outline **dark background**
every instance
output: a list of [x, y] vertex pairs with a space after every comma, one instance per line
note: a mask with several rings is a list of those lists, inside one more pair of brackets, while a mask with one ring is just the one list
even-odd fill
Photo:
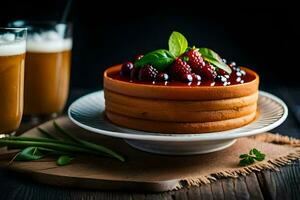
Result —
[[[232, 6], [215, 2], [209, 6], [200, 1], [157, 1], [121, 2], [113, 1], [109, 2], [97, 1], [84, 1], [74, 0], [68, 20], [74, 23], [74, 39], [71, 87], [82, 88], [100, 88], [102, 83], [102, 74], [105, 68], [132, 58], [135, 55], [159, 48], [167, 48], [167, 39], [172, 31], [176, 30], [184, 34], [191, 45], [210, 47], [216, 51], [224, 58], [235, 61], [240, 65], [249, 66], [260, 74], [263, 87], [282, 85], [288, 86], [293, 85], [300, 86], [300, 82], [298, 73], [300, 66], [299, 46], [300, 42], [299, 17], [297, 6], [283, 1], [280, 5], [261, 5], [256, 3]], [[9, 21], [19, 19], [42, 20], [59, 20], [61, 16], [67, 1], [63, 0], [39, 1], [28, 0], [20, 1], [1, 2], [0, 23], [3, 27]]]

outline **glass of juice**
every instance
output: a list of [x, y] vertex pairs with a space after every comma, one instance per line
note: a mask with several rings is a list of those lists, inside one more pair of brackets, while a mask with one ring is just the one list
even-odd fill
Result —
[[69, 91], [69, 87], [71, 60], [72, 38], [72, 29], [71, 24], [55, 22], [54, 21], [46, 22], [15, 21], [9, 24], [13, 27], [24, 27], [28, 28], [26, 64], [25, 74], [24, 105], [24, 113], [25, 119], [29, 119], [33, 121], [40, 121], [55, 117], [62, 112], [67, 100]]
[[14, 133], [18, 128], [20, 124], [23, 112], [23, 102], [24, 80], [24, 69], [26, 46], [26, 38], [27, 32], [26, 28], [0, 28], [0, 109], [1, 113], [0, 118], [0, 138], [7, 136]]

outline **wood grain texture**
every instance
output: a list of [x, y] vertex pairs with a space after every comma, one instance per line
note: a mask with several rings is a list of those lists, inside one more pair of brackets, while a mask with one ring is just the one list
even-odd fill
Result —
[[47, 199], [63, 200], [68, 199], [88, 200], [97, 199], [122, 200], [178, 200], [203, 199], [207, 200], [214, 199], [223, 199], [227, 200], [242, 199], [283, 199], [287, 200], [294, 199], [300, 199], [300, 162], [299, 160], [288, 166], [282, 167], [280, 172], [270, 171], [265, 171], [256, 173], [252, 173], [247, 176], [237, 178], [221, 179], [216, 182], [198, 187], [187, 188], [176, 191], [160, 193], [134, 193], [110, 191], [90, 190], [84, 190], [68, 188], [53, 187], [33, 182], [11, 172], [0, 170], [0, 186], [1, 190], [0, 195], [0, 199], [11, 200], [21, 200], [28, 199], [32, 200]]

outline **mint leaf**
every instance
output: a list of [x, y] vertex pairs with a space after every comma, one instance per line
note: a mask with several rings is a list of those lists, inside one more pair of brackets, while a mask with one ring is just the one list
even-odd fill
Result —
[[153, 65], [153, 67], [161, 71], [163, 70], [174, 62], [175, 58], [168, 50], [163, 49], [159, 49], [151, 52], [145, 55], [139, 60], [135, 62], [135, 66], [139, 68], [145, 66], [143, 65], [149, 64]]
[[212, 50], [207, 48], [199, 48], [199, 52], [200, 52], [204, 60], [205, 60], [210, 63], [216, 67], [221, 69], [230, 74], [232, 71], [230, 67], [222, 61], [221, 57], [216, 53]]
[[169, 48], [170, 53], [177, 57], [184, 53], [188, 46], [188, 44], [187, 40], [181, 33], [174, 31], [173, 31], [170, 37], [168, 42]]
[[248, 154], [242, 154], [238, 157], [241, 158], [247, 158], [248, 156]]
[[256, 149], [252, 149], [252, 153], [256, 156], [253, 158], [258, 161], [261, 161], [265, 159], [265, 154], [261, 153], [260, 151]]
[[254, 148], [249, 151], [249, 154], [242, 154], [238, 157], [241, 159], [239, 163], [240, 166], [245, 166], [253, 164], [256, 161], [254, 160], [259, 161], [261, 161], [265, 159], [265, 154], [264, 154], [258, 150]]
[[215, 60], [219, 62], [222, 62], [222, 60], [220, 56], [215, 52], [212, 50], [208, 48], [199, 48], [199, 53], [200, 51], [201, 55], [210, 59]]
[[223, 70], [228, 73], [231, 74], [232, 71], [229, 66], [222, 62], [220, 62], [213, 60], [203, 57], [204, 59], [205, 60], [213, 65], [218, 68]]

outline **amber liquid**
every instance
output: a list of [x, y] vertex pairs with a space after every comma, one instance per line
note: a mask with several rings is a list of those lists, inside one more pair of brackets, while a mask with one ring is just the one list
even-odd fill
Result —
[[0, 134], [8, 134], [15, 131], [19, 126], [21, 121], [23, 110], [23, 98], [24, 76], [24, 68], [25, 54], [19, 54], [21, 55], [4, 56], [0, 56], [0, 112], [1, 110], [0, 119]]
[[27, 116], [44, 116], [49, 115], [56, 114], [60, 113], [63, 109], [65, 105], [68, 95], [69, 91], [70, 69], [70, 63], [71, 51], [69, 49], [68, 51], [45, 53], [43, 52], [27, 52], [26, 57], [25, 81], [24, 110], [24, 114]]

